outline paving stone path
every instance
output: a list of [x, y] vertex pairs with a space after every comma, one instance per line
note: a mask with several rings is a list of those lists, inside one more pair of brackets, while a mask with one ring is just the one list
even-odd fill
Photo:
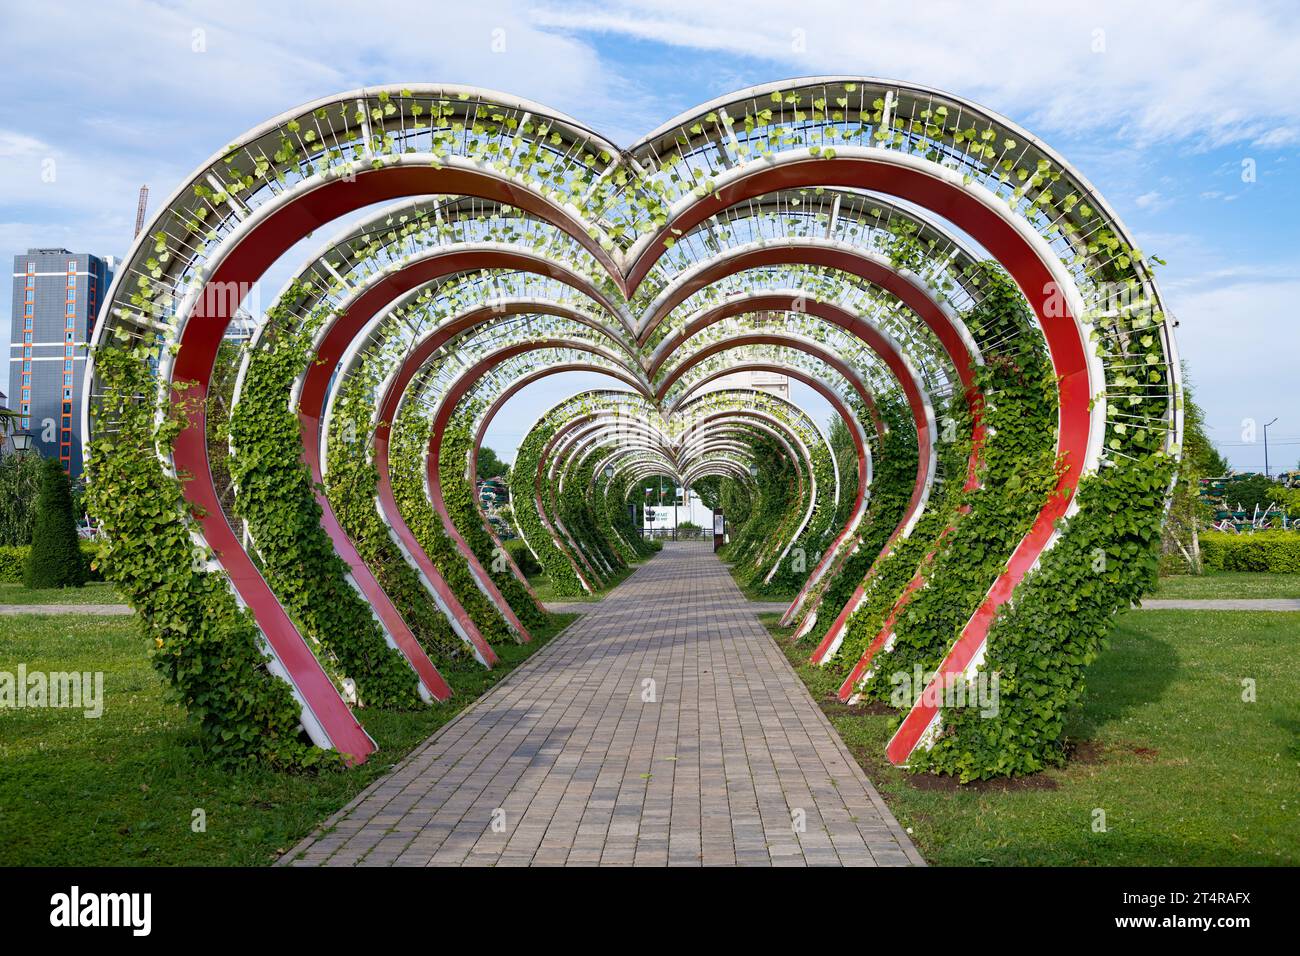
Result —
[[22, 615], [26, 614], [49, 615], [79, 614], [84, 615], [115, 616], [127, 616], [133, 614], [133, 610], [129, 605], [107, 604], [69, 604], [65, 605], [0, 605], [0, 615]]
[[1255, 599], [1153, 599], [1143, 598], [1141, 606], [1143, 610], [1217, 610], [1240, 611], [1300, 611], [1300, 599], [1273, 598]]
[[[1143, 600], [1140, 610], [1210, 610], [1281, 611], [1300, 612], [1300, 599], [1282, 598], [1254, 599], [1148, 599]], [[106, 616], [126, 616], [134, 613], [130, 606], [123, 604], [0, 605], [0, 615], [20, 615], [24, 614], [55, 615], [76, 614]], [[549, 611], [584, 614], [601, 605], [601, 601], [581, 602], [560, 602], [546, 604]], [[788, 604], [777, 602], [748, 601], [744, 605], [752, 614], [783, 613]], [[676, 545], [681, 549], [690, 545]]]
[[720, 561], [705, 547], [670, 544], [474, 705], [468, 708], [280, 860], [287, 865], [904, 865], [924, 862], [765, 630]]

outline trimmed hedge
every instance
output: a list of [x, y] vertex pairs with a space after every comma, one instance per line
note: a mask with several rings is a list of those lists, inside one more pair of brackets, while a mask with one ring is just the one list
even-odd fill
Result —
[[[24, 566], [30, 546], [0, 546], [0, 583], [22, 583]], [[103, 581], [102, 575], [91, 566], [95, 558], [95, 545], [89, 541], [80, 541], [79, 548], [87, 581]]]
[[43, 460], [41, 483], [35, 506], [32, 540], [24, 570], [24, 583], [28, 589], [79, 587], [85, 584], [85, 570], [79, 557], [79, 544], [68, 476], [57, 459], [50, 458]]
[[1205, 532], [1199, 537], [1205, 569], [1215, 571], [1266, 572], [1294, 574], [1300, 573], [1300, 534], [1292, 531], [1263, 531], [1246, 534], [1234, 534], [1222, 532]]

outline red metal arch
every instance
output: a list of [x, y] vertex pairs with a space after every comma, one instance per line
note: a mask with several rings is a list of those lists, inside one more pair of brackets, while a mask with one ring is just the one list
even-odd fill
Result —
[[[661, 252], [670, 230], [684, 231], [720, 209], [764, 192], [810, 185], [847, 185], [902, 196], [948, 218], [975, 238], [1004, 265], [1028, 298], [1044, 329], [1060, 383], [1061, 409], [1058, 449], [1067, 463], [1057, 494], [1045, 508], [943, 666], [944, 673], [961, 672], [979, 650], [994, 614], [1051, 539], [1055, 521], [1066, 513], [1085, 462], [1091, 425], [1087, 356], [1072, 314], [1048, 315], [1047, 300], [1055, 282], [1051, 272], [1013, 225], [961, 188], [919, 170], [878, 159], [836, 158], [783, 163], [739, 176], [675, 216], [638, 257], [625, 277], [610, 257], [563, 209], [537, 193], [498, 177], [452, 165], [437, 168], [398, 164], [361, 172], [349, 181], [324, 180], [240, 227], [198, 294], [207, 302], [206, 286], [249, 287], [297, 240], [329, 221], [363, 206], [405, 196], [435, 193], [460, 193], [509, 203], [553, 222], [589, 250], [608, 270], [625, 295], [637, 287]], [[195, 383], [195, 388], [172, 388], [171, 403], [186, 410], [186, 424], [177, 437], [172, 455], [177, 471], [191, 476], [183, 487], [204, 535], [292, 679], [294, 685], [333, 746], [353, 760], [363, 759], [375, 746], [333, 686], [226, 521], [216, 495], [206, 456], [206, 421], [203, 408], [215, 356], [234, 306], [218, 295], [215, 312], [185, 323], [171, 369], [175, 383]], [[897, 739], [909, 752], [936, 711], [918, 707], [908, 717]]]

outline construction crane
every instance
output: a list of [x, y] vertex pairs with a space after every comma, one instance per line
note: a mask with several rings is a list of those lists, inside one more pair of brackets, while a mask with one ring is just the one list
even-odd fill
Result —
[[149, 186], [145, 184], [140, 187], [133, 238], [138, 236], [142, 230], [144, 225], [149, 191]]

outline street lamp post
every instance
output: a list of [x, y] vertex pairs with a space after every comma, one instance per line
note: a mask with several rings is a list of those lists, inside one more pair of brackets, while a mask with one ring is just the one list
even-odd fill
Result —
[[1264, 438], [1265, 466], [1265, 474], [1266, 478], [1271, 478], [1270, 472], [1268, 446], [1268, 428], [1279, 419], [1275, 418], [1263, 426]]
[[29, 430], [23, 429], [14, 433], [11, 437], [16, 454], [21, 455], [31, 450], [32, 444], [32, 436]]

